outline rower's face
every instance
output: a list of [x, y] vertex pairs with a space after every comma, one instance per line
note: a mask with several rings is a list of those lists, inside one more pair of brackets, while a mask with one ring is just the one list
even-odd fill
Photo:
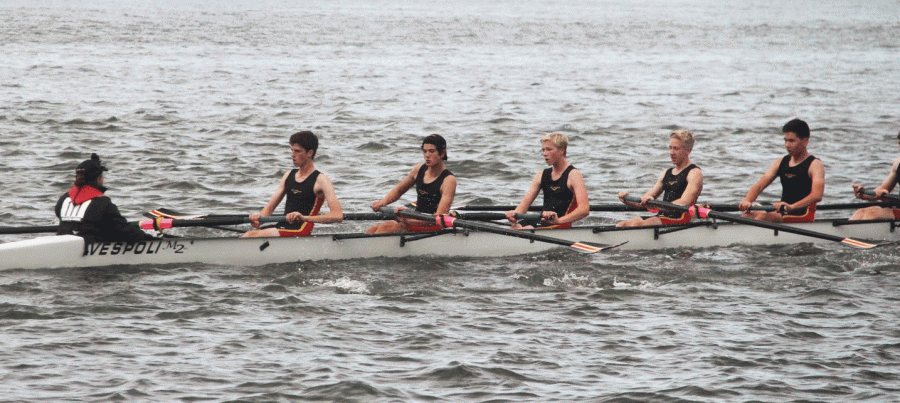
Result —
[[554, 165], [560, 158], [564, 156], [564, 151], [559, 148], [552, 142], [548, 141], [544, 141], [542, 144], [542, 155], [548, 165]]
[[297, 144], [291, 144], [292, 160], [295, 166], [300, 167], [305, 161], [312, 159], [312, 151], [309, 151]]
[[441, 162], [443, 157], [443, 154], [437, 150], [436, 146], [432, 144], [423, 144], [422, 147], [423, 155], [425, 162], [426, 166], [434, 166]]
[[784, 137], [785, 147], [788, 154], [793, 156], [802, 154], [805, 151], [808, 144], [809, 138], [803, 139], [799, 138], [796, 133], [792, 132], [785, 132]]
[[675, 138], [670, 138], [669, 153], [672, 163], [677, 166], [688, 159], [689, 154], [691, 150], [684, 147], [684, 143], [679, 139]]

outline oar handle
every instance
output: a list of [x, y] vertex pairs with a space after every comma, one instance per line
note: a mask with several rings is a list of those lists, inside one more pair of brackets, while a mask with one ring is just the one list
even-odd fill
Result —
[[[900, 196], [894, 195], [889, 193], [885, 193], [878, 198], [894, 203], [900, 203]], [[861, 193], [868, 196], [873, 197], [878, 197], [875, 191], [873, 190], [863, 188]]]

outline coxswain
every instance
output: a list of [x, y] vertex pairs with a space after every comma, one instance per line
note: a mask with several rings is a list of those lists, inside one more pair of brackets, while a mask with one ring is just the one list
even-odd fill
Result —
[[103, 186], [104, 180], [103, 172], [108, 170], [101, 162], [97, 154], [93, 153], [90, 159], [84, 161], [77, 166], [75, 176], [74, 185], [67, 193], [60, 197], [55, 207], [55, 215], [60, 219], [57, 235], [75, 235], [83, 237], [87, 243], [98, 242], [134, 242], [157, 239], [140, 229], [136, 224], [128, 222], [121, 214], [116, 206], [105, 193], [107, 188]]
[[[309, 236], [315, 223], [338, 223], [343, 221], [343, 213], [332, 183], [326, 175], [315, 169], [314, 160], [319, 143], [316, 135], [310, 131], [303, 131], [292, 134], [289, 140], [293, 164], [296, 168], [284, 174], [269, 201], [259, 213], [250, 214], [249, 219], [253, 228], [241, 237], [292, 237]], [[286, 196], [285, 209], [286, 221], [269, 226], [260, 227], [260, 218], [273, 215], [272, 214]], [[329, 212], [325, 214], [318, 214], [324, 202], [328, 205]]]
[[[628, 191], [623, 191], [618, 194], [619, 200], [630, 206], [645, 207], [647, 201], [655, 199], [662, 193], [664, 201], [686, 206], [694, 205], [702, 190], [703, 182], [702, 170], [690, 161], [689, 155], [692, 150], [695, 140], [691, 132], [684, 130], [676, 130], [670, 134], [669, 154], [673, 167], [663, 171], [655, 185], [642, 195], [640, 203], [627, 202], [623, 199], [628, 195]], [[656, 215], [645, 219], [639, 216], [625, 221], [618, 222], [616, 226], [625, 227], [660, 225], [685, 224], [690, 222], [692, 216], [686, 212], [672, 212], [662, 211]]]
[[[864, 194], [864, 188], [858, 184], [852, 184], [855, 196], [860, 199], [865, 200], [880, 200], [884, 195], [889, 193], [894, 189], [898, 182], [898, 168], [900, 168], [900, 158], [897, 158], [893, 163], [891, 170], [880, 186], [873, 189], [875, 197]], [[849, 220], [878, 220], [883, 219], [896, 220], [900, 220], [900, 208], [896, 207], [889, 207], [872, 206], [856, 210]], [[900, 133], [898, 133], [897, 140], [900, 145]]]
[[[782, 129], [785, 147], [789, 154], [778, 160], [774, 161], [757, 183], [753, 185], [738, 206], [745, 217], [766, 221], [790, 223], [812, 222], [815, 217], [816, 204], [823, 199], [825, 180], [824, 166], [820, 160], [807, 151], [810, 137], [810, 129], [806, 122], [799, 119], [793, 119], [785, 124]], [[775, 178], [780, 178], [782, 189], [781, 201], [773, 203], [774, 211], [751, 211], [750, 207], [763, 190], [771, 184]]]
[[[447, 144], [445, 139], [437, 134], [431, 134], [422, 140], [421, 149], [423, 153], [424, 162], [415, 165], [409, 173], [390, 191], [381, 199], [371, 203], [372, 210], [378, 212], [382, 208], [396, 201], [415, 185], [417, 196], [415, 211], [420, 213], [437, 215], [448, 214], [454, 198], [457, 184], [456, 177], [446, 168], [444, 163], [447, 159]], [[366, 234], [408, 232], [419, 232], [438, 231], [444, 228], [435, 222], [427, 222], [398, 216], [395, 220], [382, 222], [367, 229]], [[406, 207], [400, 206], [395, 208], [396, 212]]]
[[[550, 133], [541, 138], [542, 154], [545, 161], [550, 167], [536, 173], [527, 191], [519, 205], [513, 210], [508, 211], [504, 214], [512, 224], [511, 229], [532, 229], [536, 227], [547, 229], [559, 229], [571, 227], [572, 223], [582, 219], [589, 214], [589, 205], [588, 196], [583, 177], [580, 171], [568, 163], [566, 156], [568, 144], [568, 138], [560, 133]], [[531, 205], [542, 191], [544, 197], [540, 221], [535, 223], [518, 222], [515, 215], [527, 213]]]

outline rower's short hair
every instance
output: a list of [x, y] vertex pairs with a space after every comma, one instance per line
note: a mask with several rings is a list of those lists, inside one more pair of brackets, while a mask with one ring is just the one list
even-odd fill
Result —
[[302, 131], [293, 134], [290, 138], [289, 143], [291, 145], [298, 145], [302, 147], [308, 151], [312, 150], [313, 152], [312, 158], [314, 159], [317, 152], [318, 144], [318, 138], [313, 132], [309, 131]]
[[783, 133], [792, 132], [796, 134], [800, 139], [805, 139], [810, 137], [810, 130], [808, 125], [805, 121], [798, 119], [792, 119], [783, 126], [782, 131]]
[[558, 132], [554, 132], [546, 135], [541, 138], [541, 143], [546, 142], [550, 142], [554, 144], [558, 148], [561, 150], [566, 150], [569, 141], [567, 137], [563, 134]]
[[693, 148], [695, 141], [693, 134], [689, 131], [685, 130], [679, 130], [681, 129], [673, 131], [670, 135], [670, 138], [672, 138], [680, 140], [685, 148], [691, 150]]

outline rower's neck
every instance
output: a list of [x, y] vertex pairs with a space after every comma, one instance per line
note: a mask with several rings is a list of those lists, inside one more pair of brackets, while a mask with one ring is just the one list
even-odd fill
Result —
[[427, 169], [428, 173], [432, 176], [436, 176], [443, 172], [445, 168], [445, 164], [441, 162], [433, 166], [429, 166]]
[[678, 165], [676, 165], [674, 170], [673, 171], [674, 174], [678, 174], [686, 168], [691, 165], [691, 161], [687, 158], [685, 161]]
[[562, 156], [556, 163], [552, 165], [552, 173], [556, 176], [561, 175], [569, 165], [566, 158]]
[[791, 156], [790, 163], [791, 166], [796, 165], [802, 162], [807, 159], [810, 155], [809, 151], [803, 150], [805, 151], [801, 154], [797, 156]]
[[314, 164], [310, 161], [308, 161], [308, 162], [298, 167], [297, 166], [298, 170], [297, 175], [302, 178], [305, 178], [315, 170]]

